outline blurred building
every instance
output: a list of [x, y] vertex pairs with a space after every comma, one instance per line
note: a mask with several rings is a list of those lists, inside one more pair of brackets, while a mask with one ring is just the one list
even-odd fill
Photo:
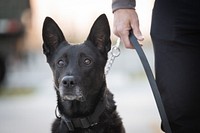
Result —
[[29, 0], [0, 0], [0, 85], [3, 80], [5, 76], [6, 72], [7, 64], [7, 60], [13, 55], [17, 52], [19, 52], [19, 50], [17, 44], [18, 39], [22, 38], [24, 36], [25, 30], [25, 22], [23, 18], [28, 11], [30, 14], [30, 4]]

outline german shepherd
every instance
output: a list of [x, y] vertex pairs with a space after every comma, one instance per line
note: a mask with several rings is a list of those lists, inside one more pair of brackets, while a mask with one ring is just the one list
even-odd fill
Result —
[[60, 28], [52, 18], [48, 17], [44, 21], [42, 34], [44, 43], [43, 44], [43, 52], [46, 56], [48, 62], [53, 73], [55, 85], [55, 89], [57, 96], [57, 107], [59, 111], [60, 115], [54, 122], [52, 126], [52, 133], [125, 133], [122, 121], [117, 112], [115, 102], [113, 99], [113, 94], [108, 90], [105, 77], [104, 70], [108, 57], [107, 54], [111, 48], [110, 31], [109, 23], [105, 14], [102, 14], [97, 18], [92, 27], [86, 41], [81, 44], [73, 45], [68, 43], [65, 38]]

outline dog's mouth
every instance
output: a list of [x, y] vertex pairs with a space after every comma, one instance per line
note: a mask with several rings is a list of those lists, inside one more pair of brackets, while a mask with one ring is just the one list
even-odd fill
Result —
[[78, 95], [72, 95], [68, 94], [70, 95], [64, 95], [62, 99], [64, 101], [72, 101], [76, 100], [77, 101], [84, 102], [85, 100], [84, 96], [80, 95], [76, 96]]

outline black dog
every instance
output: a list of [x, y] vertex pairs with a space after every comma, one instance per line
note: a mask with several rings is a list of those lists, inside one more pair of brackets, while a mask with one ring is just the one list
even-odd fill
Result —
[[61, 30], [55, 22], [51, 18], [47, 17], [44, 22], [43, 29], [43, 33], [42, 33], [44, 42], [43, 47], [43, 51], [47, 58], [47, 62], [48, 62], [53, 72], [54, 80], [55, 84], [55, 88], [57, 95], [58, 109], [60, 113], [60, 117], [57, 118], [53, 124], [52, 129], [52, 133], [67, 133], [71, 132], [78, 133], [125, 133], [123, 125], [121, 119], [116, 111], [116, 106], [113, 97], [112, 93], [107, 89], [104, 72], [104, 68], [107, 61], [107, 54], [111, 47], [110, 34], [110, 29], [109, 24], [105, 13], [96, 20], [92, 27], [88, 37], [86, 41], [82, 44], [72, 45], [67, 42]]

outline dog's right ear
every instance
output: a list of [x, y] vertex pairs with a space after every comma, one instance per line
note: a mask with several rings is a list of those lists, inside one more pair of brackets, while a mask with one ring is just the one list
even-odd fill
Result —
[[43, 52], [47, 57], [48, 58], [55, 50], [59, 45], [61, 42], [65, 41], [65, 38], [61, 30], [54, 20], [52, 18], [48, 17], [46, 17], [43, 24], [42, 35], [44, 43], [43, 44]]
[[90, 31], [89, 35], [87, 39], [88, 40], [92, 41], [95, 46], [99, 49], [101, 53], [105, 53], [110, 52], [109, 51], [111, 47], [110, 32], [110, 28], [108, 20], [105, 14], [103, 14], [99, 16], [94, 23]]

